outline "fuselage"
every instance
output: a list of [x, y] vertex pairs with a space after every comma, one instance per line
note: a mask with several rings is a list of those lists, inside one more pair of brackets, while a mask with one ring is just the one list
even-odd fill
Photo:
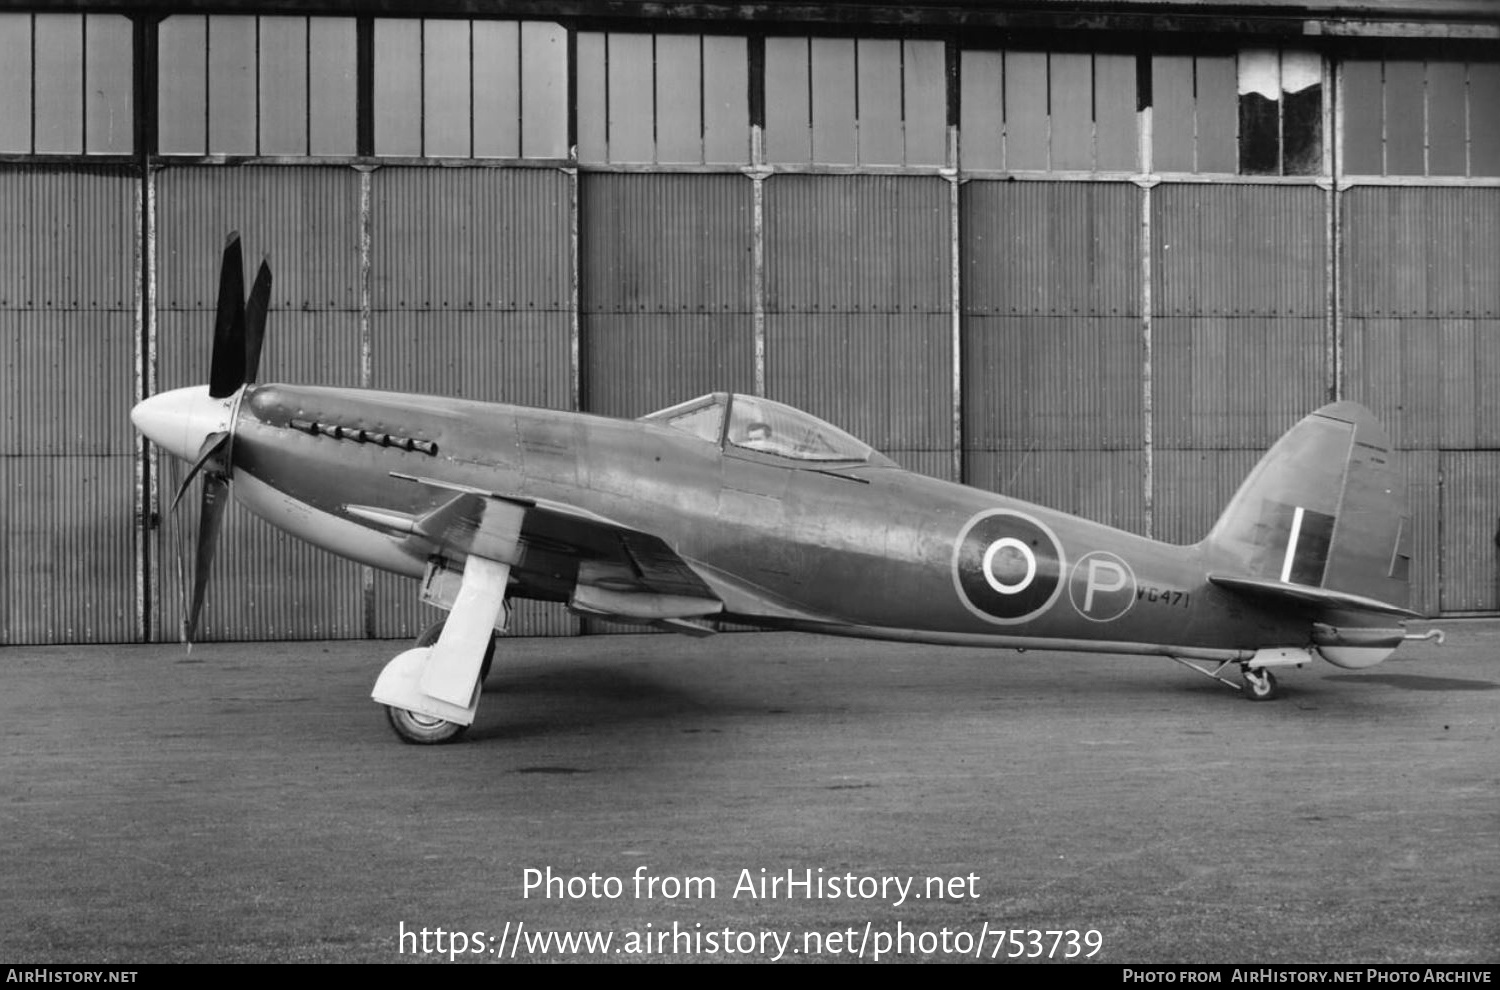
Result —
[[[1306, 645], [1308, 621], [1257, 607], [1207, 582], [1215, 564], [1206, 545], [1169, 545], [1000, 495], [904, 471], [879, 456], [861, 464], [819, 465], [713, 442], [655, 423], [430, 396], [280, 385], [248, 386], [233, 408], [233, 494], [249, 508], [298, 537], [378, 568], [419, 577], [428, 562], [398, 536], [348, 511], [349, 506], [373, 506], [417, 517], [439, 507], [452, 493], [410, 481], [410, 477], [571, 506], [658, 537], [725, 594], [727, 620], [768, 626], [943, 643], [1173, 654], [1218, 659], [1244, 658], [1259, 647]], [[566, 601], [577, 578], [577, 558], [541, 550], [512, 570], [513, 595]]]

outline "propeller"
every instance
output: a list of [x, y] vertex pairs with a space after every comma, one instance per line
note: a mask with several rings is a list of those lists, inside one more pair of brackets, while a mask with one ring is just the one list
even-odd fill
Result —
[[[229, 234], [223, 253], [210, 370], [209, 396], [214, 399], [226, 399], [257, 378], [272, 279], [268, 264], [263, 260], [247, 301], [244, 295], [243, 259], [238, 232]], [[182, 639], [189, 644], [193, 643], [228, 498], [228, 487], [232, 472], [232, 430], [209, 432], [172, 502], [174, 512], [193, 480], [201, 474], [203, 481], [191, 597], [183, 612]]]

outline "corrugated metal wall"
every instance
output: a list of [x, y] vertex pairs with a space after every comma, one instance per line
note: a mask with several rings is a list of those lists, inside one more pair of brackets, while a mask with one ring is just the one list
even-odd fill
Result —
[[766, 394], [815, 414], [857, 435], [908, 468], [941, 477], [952, 476], [951, 235], [948, 182], [938, 178], [885, 175], [777, 175], [765, 182], [766, 306], [765, 332]]
[[1072, 511], [1130, 530], [1143, 530], [1145, 478], [1143, 403], [1144, 350], [1140, 316], [1140, 189], [1128, 184], [970, 181], [961, 188], [964, 454], [966, 480], [974, 485]]
[[635, 417], [712, 390], [754, 391], [753, 181], [736, 174], [687, 174], [595, 173], [580, 178], [580, 322], [585, 410], [607, 415]]
[[[378, 170], [371, 176], [371, 388], [423, 392], [552, 408], [568, 408], [571, 402], [571, 310], [570, 179], [560, 171], [537, 169], [395, 169]], [[418, 603], [416, 582], [378, 571], [373, 575], [370, 632], [377, 637], [412, 637], [441, 614]], [[559, 605], [523, 601], [512, 611], [509, 630], [512, 635], [567, 635], [577, 632], [577, 620]]]
[[0, 228], [8, 233], [0, 257], [0, 366], [4, 367], [3, 424], [0, 428], [0, 512], [4, 518], [0, 560], [0, 643], [121, 642], [136, 636], [134, 509], [135, 446], [127, 416], [134, 394], [138, 314], [134, 287], [138, 281], [137, 182], [124, 174], [8, 168], [0, 172]]
[[1291, 425], [1328, 399], [1327, 237], [1327, 192], [1306, 185], [1161, 185], [1152, 190], [1152, 350], [1154, 535], [1158, 538], [1187, 544], [1203, 537], [1258, 457]]
[[1385, 421], [1410, 468], [1414, 516], [1431, 530], [1427, 556], [1417, 546], [1413, 565], [1427, 563], [1414, 591], [1415, 607], [1434, 611], [1492, 611], [1500, 607], [1500, 554], [1495, 449], [1500, 443], [1500, 398], [1493, 384], [1500, 379], [1500, 264], [1500, 188], [1391, 188], [1357, 187], [1342, 194], [1342, 306], [1344, 317], [1346, 391], [1349, 397], [1368, 404]]
[[[263, 255], [272, 263], [273, 282], [260, 380], [357, 385], [361, 384], [360, 245], [360, 178], [348, 169], [179, 167], [162, 170], [155, 179], [157, 390], [204, 383], [208, 372], [223, 243], [230, 230], [241, 233], [248, 286]], [[236, 504], [228, 511], [202, 616], [200, 638], [207, 640], [350, 637], [364, 634], [361, 569], [277, 531]], [[158, 456], [160, 525], [155, 543], [155, 636], [171, 642], [180, 634], [184, 580], [190, 581], [198, 520], [197, 492], [191, 492], [175, 514], [165, 514], [186, 467], [174, 458]]]

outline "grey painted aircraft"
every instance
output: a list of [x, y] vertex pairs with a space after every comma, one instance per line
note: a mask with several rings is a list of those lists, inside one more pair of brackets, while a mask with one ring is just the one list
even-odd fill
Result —
[[[335, 554], [420, 581], [420, 596], [448, 613], [445, 622], [387, 664], [372, 690], [400, 739], [417, 744], [456, 739], [474, 720], [483, 679], [511, 598], [564, 602], [575, 612], [706, 636], [725, 624], [924, 643], [1165, 656], [1262, 700], [1278, 692], [1272, 668], [1303, 666], [1317, 656], [1346, 669], [1377, 664], [1414, 634], [1407, 633], [1411, 529], [1390, 442], [1369, 411], [1349, 401], [1327, 405], [1298, 422], [1259, 462], [1202, 542], [1174, 546], [1004, 496], [908, 472], [842, 429], [761, 396], [715, 392], [634, 420], [423, 395], [256, 382], [271, 281], [264, 263], [246, 302], [239, 239], [231, 236], [224, 255], [209, 384], [152, 395], [131, 413], [136, 427], [164, 450], [192, 464], [176, 499], [201, 475], [202, 509], [185, 639], [195, 633], [227, 494], [276, 526]], [[1242, 684], [1223, 675], [1237, 666]]]

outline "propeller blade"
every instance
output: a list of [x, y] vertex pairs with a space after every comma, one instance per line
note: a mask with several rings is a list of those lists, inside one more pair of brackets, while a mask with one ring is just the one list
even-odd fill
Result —
[[230, 435], [227, 431], [211, 433], [206, 437], [193, 464], [176, 492], [169, 511], [174, 512], [193, 479], [214, 460], [212, 473], [227, 475], [227, 464], [221, 454], [226, 453]]
[[223, 254], [211, 364], [209, 395], [221, 399], [232, 394], [245, 383], [245, 312], [243, 263], [239, 236], [236, 231], [229, 236]]
[[190, 644], [194, 639], [215, 552], [218, 537], [222, 524], [223, 514], [228, 502], [228, 480], [220, 474], [209, 473], [204, 480], [191, 602], [183, 621], [182, 639]]
[[272, 280], [271, 273], [267, 262], [263, 260], [253, 284], [245, 310], [245, 357], [244, 380], [246, 384], [255, 382], [257, 378]]

